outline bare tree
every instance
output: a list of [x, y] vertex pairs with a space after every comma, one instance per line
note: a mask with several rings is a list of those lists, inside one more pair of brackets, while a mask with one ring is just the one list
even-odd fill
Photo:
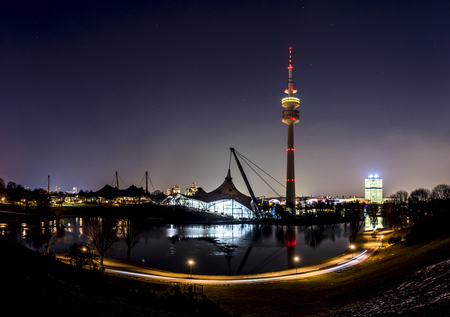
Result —
[[5, 185], [4, 181], [1, 177], [0, 180], [0, 204], [2, 201], [1, 199], [4, 193], [6, 188]]
[[50, 254], [50, 247], [56, 244], [65, 234], [65, 230], [63, 226], [58, 219], [54, 219], [56, 220], [44, 221], [42, 224], [39, 236], [42, 240], [44, 244], [46, 250], [46, 254]]
[[408, 198], [408, 192], [407, 192], [403, 190], [399, 190], [394, 194], [391, 195], [391, 197], [395, 203], [403, 203], [407, 202]]
[[62, 214], [55, 209], [50, 208], [45, 216], [40, 216], [37, 220], [33, 221], [30, 227], [30, 236], [34, 243], [37, 248], [44, 246], [46, 254], [50, 254], [50, 247], [56, 244], [65, 234], [65, 228], [61, 222], [61, 218]]
[[440, 200], [450, 199], [450, 186], [445, 184], [441, 184], [434, 187], [431, 193], [431, 197], [434, 199], [442, 199]]
[[347, 219], [350, 225], [352, 232], [350, 239], [352, 241], [356, 239], [358, 233], [362, 226], [364, 222], [364, 206], [366, 205], [356, 202], [351, 202], [353, 203], [348, 203], [344, 204], [344, 208], [346, 216]]
[[369, 205], [368, 206], [367, 211], [372, 227], [375, 229], [378, 224], [378, 218], [379, 206], [376, 204], [371, 204]]
[[119, 233], [120, 239], [126, 243], [127, 247], [127, 253], [126, 260], [129, 261], [130, 259], [131, 249], [137, 244], [139, 240], [139, 236], [142, 232], [142, 228], [138, 226], [135, 222], [128, 219], [123, 220], [119, 221]]
[[100, 266], [104, 267], [103, 266], [103, 261], [106, 250], [107, 251], [111, 248], [114, 243], [118, 241], [118, 231], [117, 220], [109, 217], [104, 217], [100, 218], [89, 218], [86, 222], [85, 230], [87, 235], [89, 239], [89, 243], [93, 245], [99, 254], [100, 256]]
[[409, 195], [410, 202], [423, 202], [427, 201], [430, 197], [430, 192], [428, 189], [420, 188], [411, 192], [410, 197]]

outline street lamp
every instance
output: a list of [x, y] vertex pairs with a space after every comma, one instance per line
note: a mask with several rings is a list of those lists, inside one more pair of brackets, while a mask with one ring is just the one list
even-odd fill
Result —
[[356, 246], [352, 244], [353, 245], [350, 245], [351, 250], [352, 248], [352, 259], [353, 257], [354, 251], [355, 247]]
[[190, 266], [190, 278], [192, 278], [192, 265], [195, 263], [191, 260], [188, 261], [188, 262]]
[[296, 264], [296, 274], [298, 269], [298, 268], [297, 264], [300, 259], [297, 255], [295, 258], [294, 256], [294, 260]]

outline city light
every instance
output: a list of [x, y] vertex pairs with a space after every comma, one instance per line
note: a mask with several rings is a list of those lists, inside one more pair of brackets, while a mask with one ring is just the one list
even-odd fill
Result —
[[188, 261], [190, 268], [190, 278], [192, 278], [192, 266], [194, 263], [194, 261], [190, 260]]

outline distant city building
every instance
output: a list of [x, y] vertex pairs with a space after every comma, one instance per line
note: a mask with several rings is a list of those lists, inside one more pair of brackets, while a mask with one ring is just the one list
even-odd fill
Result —
[[78, 190], [77, 191], [77, 187], [73, 187], [73, 189], [72, 193], [75, 194], [76, 194]]
[[180, 186], [179, 185], [175, 185], [171, 188], [167, 189], [166, 194], [166, 195], [170, 196], [169, 195], [175, 196], [176, 194], [180, 194], [181, 192], [180, 190]]
[[370, 174], [366, 180], [365, 178], [365, 200], [369, 200], [373, 203], [382, 203], [383, 201], [382, 184], [382, 179], [380, 179], [378, 174]]
[[194, 181], [191, 186], [192, 187], [186, 188], [185, 195], [187, 196], [191, 196], [195, 195], [198, 191], [198, 187]]

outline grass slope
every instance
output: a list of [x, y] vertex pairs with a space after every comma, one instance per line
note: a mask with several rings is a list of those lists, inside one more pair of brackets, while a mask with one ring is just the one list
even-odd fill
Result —
[[[205, 293], [209, 299], [214, 301], [219, 300], [221, 305], [227, 310], [245, 316], [307, 316], [354, 315], [363, 302], [369, 301], [390, 292], [403, 283], [414, 280], [415, 273], [429, 266], [450, 259], [450, 239], [446, 238], [406, 248], [403, 243], [390, 247], [386, 250], [379, 251], [368, 260], [354, 267], [335, 273], [331, 273], [301, 280], [257, 285], [236, 286], [232, 285], [226, 287], [212, 286], [205, 287]], [[441, 312], [450, 312], [448, 298], [446, 304], [442, 302]], [[432, 298], [444, 298], [441, 293], [437, 292]], [[407, 300], [409, 291], [405, 291], [403, 301]], [[380, 315], [385, 315], [386, 311], [380, 310]], [[422, 308], [426, 310], [426, 303]], [[377, 314], [374, 310], [373, 314]]]

